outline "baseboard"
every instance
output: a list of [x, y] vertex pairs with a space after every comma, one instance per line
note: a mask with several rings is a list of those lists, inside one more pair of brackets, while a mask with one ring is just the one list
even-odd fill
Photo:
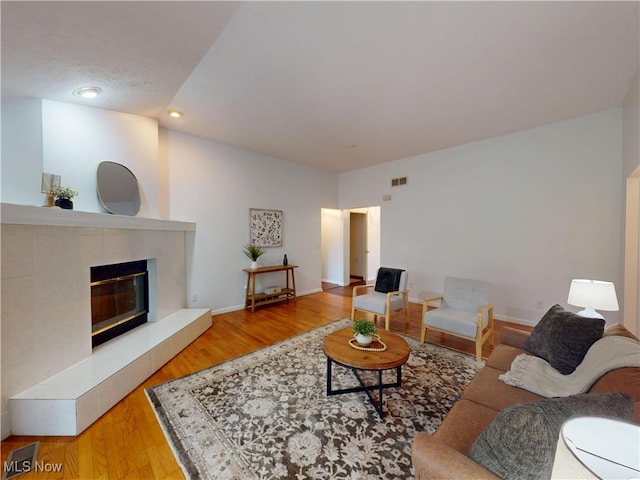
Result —
[[494, 318], [501, 321], [530, 327], [534, 327], [536, 326], [538, 322], [529, 320], [512, 317], [510, 317], [502, 315], [495, 315], [494, 313]]

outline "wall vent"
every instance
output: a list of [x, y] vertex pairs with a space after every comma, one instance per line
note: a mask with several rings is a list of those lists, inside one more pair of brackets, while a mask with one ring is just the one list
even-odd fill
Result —
[[395, 178], [391, 180], [391, 186], [394, 187], [398, 186], [407, 185], [407, 177], [398, 177], [400, 178]]

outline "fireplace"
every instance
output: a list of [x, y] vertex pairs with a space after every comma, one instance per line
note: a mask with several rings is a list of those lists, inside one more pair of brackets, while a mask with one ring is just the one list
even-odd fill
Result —
[[149, 280], [146, 260], [137, 261], [96, 267], [91, 267], [91, 309], [92, 343], [93, 348], [134, 328], [147, 322], [149, 310]]

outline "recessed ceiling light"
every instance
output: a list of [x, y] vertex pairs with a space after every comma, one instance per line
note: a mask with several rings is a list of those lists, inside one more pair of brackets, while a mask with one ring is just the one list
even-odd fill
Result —
[[184, 115], [184, 113], [180, 111], [173, 109], [167, 111], [167, 113], [173, 118], [182, 118]]
[[72, 93], [76, 96], [79, 96], [85, 98], [94, 98], [102, 92], [102, 89], [98, 87], [84, 87], [77, 89]]

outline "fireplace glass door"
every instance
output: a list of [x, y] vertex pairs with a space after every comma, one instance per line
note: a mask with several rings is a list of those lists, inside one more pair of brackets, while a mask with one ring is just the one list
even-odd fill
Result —
[[146, 322], [148, 311], [148, 274], [146, 268], [146, 261], [98, 267], [92, 268], [91, 296], [92, 324], [92, 343], [94, 347]]

